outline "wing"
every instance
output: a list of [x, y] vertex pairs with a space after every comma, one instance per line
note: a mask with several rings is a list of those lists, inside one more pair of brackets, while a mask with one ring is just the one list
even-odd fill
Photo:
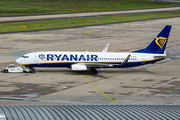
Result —
[[126, 65], [131, 55], [128, 55], [124, 61], [120, 64], [116, 64], [104, 63], [77, 63], [79, 64], [88, 66], [87, 67], [87, 68], [94, 67], [113, 67], [115, 64], [115, 66], [119, 65], [117, 66], [122, 66]]
[[111, 64], [107, 63], [109, 64], [101, 63], [83, 63], [88, 67], [113, 67], [113, 65], [121, 65], [119, 64]]

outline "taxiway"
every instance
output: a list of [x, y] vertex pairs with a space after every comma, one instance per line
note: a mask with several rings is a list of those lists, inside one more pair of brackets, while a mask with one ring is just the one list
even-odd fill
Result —
[[[100, 89], [119, 104], [179, 104], [180, 90], [180, 46], [180, 37], [179, 33], [180, 29], [180, 17], [175, 18], [171, 18], [152, 20], [140, 21], [124, 23], [84, 27], [67, 29], [31, 32], [20, 33], [2, 34], [0, 36], [0, 67], [13, 63], [17, 65], [14, 61], [19, 57], [26, 53], [38, 51], [101, 51], [108, 42], [110, 45], [108, 51], [122, 52], [125, 51], [132, 51], [146, 47], [165, 25], [170, 24], [172, 28], [166, 50], [168, 55], [166, 59], [155, 64], [131, 68], [121, 69], [99, 69], [99, 74], [97, 75], [86, 73], [82, 74]], [[70, 69], [62, 68], [37, 68], [38, 72], [34, 74], [18, 73], [10, 74], [0, 73], [0, 104], [114, 104], [93, 86], [84, 79], [81, 74], [71, 73]]]

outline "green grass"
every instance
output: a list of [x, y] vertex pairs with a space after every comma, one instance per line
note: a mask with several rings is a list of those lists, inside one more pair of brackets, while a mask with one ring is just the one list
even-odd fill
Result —
[[[8, 32], [21, 31], [34, 30], [38, 30], [56, 28], [73, 27], [77, 26], [92, 25], [108, 23], [121, 22], [131, 21], [140, 20], [153, 19], [160, 18], [171, 17], [180, 16], [180, 11], [175, 11], [171, 12], [166, 12], [150, 13], [136, 14], [118, 15], [109, 16], [95, 17], [77, 18], [69, 19], [51, 20], [34, 21], [24, 22], [3, 23], [0, 24], [0, 32]], [[29, 26], [29, 28], [23, 28], [20, 26]]]
[[66, 13], [81, 12], [100, 11], [118, 10], [137, 9], [151, 8], [166, 7], [179, 6], [180, 4], [180, 3], [174, 3], [158, 1], [144, 0], [1, 0], [0, 3], [0, 16], [6, 16], [25, 15], [43, 14]]

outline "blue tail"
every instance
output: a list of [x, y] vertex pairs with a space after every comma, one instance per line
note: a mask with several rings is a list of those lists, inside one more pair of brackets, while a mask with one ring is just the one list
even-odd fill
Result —
[[170, 33], [171, 27], [171, 25], [166, 25], [162, 30], [154, 39], [146, 48], [140, 50], [134, 51], [132, 52], [141, 53], [145, 53], [160, 54], [164, 54], [164, 53], [168, 39]]

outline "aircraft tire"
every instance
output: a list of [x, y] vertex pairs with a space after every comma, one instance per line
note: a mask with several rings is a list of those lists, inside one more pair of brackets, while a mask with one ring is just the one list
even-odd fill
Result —
[[4, 70], [4, 73], [8, 73], [8, 70]]
[[31, 73], [35, 73], [35, 70], [33, 69], [32, 68]]
[[93, 71], [94, 74], [98, 74], [98, 71], [96, 70]]

